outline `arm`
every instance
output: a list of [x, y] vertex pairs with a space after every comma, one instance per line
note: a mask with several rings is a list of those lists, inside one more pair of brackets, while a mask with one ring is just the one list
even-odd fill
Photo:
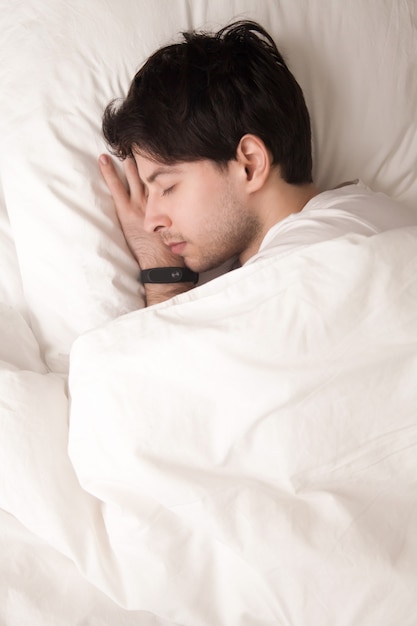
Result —
[[[157, 267], [167, 267], [171, 266], [184, 267], [183, 258], [172, 254], [168, 247], [163, 243], [159, 234], [146, 232], [143, 225], [146, 207], [146, 199], [142, 183], [134, 160], [129, 158], [124, 161], [123, 165], [128, 185], [127, 189], [118, 174], [111, 159], [106, 155], [101, 155], [99, 159], [99, 165], [101, 173], [113, 199], [118, 217], [127, 243], [140, 268], [145, 269]], [[192, 283], [175, 283], [173, 284], [145, 284], [146, 307], [158, 303], [189, 290], [193, 287]]]

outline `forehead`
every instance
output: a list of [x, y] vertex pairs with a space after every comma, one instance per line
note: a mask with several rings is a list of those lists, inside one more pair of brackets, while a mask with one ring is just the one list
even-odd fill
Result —
[[134, 152], [134, 156], [141, 178], [146, 182], [151, 183], [160, 176], [178, 172], [181, 171], [181, 164], [179, 163], [169, 164], [163, 163], [140, 154]]
[[202, 160], [182, 162], [177, 162], [169, 164], [150, 158], [142, 154], [135, 153], [134, 156], [141, 179], [149, 185], [159, 178], [168, 175], [175, 175], [199, 177], [217, 174], [221, 174], [221, 170], [217, 164], [209, 160]]

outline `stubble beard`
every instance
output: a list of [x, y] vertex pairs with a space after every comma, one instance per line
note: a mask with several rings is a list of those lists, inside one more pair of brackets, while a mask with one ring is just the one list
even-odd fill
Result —
[[209, 233], [208, 238], [208, 243], [204, 249], [200, 249], [198, 258], [185, 258], [185, 262], [189, 268], [200, 273], [215, 269], [230, 260], [239, 258], [260, 239], [262, 228], [259, 218], [232, 193], [227, 186], [221, 197], [222, 223], [208, 224]]

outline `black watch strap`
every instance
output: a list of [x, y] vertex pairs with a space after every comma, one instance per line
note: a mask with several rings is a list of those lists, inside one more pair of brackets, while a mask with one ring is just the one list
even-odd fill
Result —
[[153, 268], [141, 270], [140, 275], [140, 280], [142, 284], [148, 283], [149, 284], [165, 284], [174, 283], [191, 282], [196, 285], [199, 277], [199, 274], [185, 267], [160, 267], [158, 268]]

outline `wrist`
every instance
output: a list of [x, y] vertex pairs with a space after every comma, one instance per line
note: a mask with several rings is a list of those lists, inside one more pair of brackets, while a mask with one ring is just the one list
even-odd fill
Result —
[[157, 284], [144, 283], [144, 287], [146, 307], [163, 302], [188, 291], [195, 286], [189, 282], [187, 283]]
[[142, 268], [139, 277], [140, 282], [144, 285], [146, 304], [148, 306], [159, 303], [176, 296], [189, 290], [198, 282], [199, 274], [184, 266], [174, 266], [163, 266], [147, 268], [147, 269]]

